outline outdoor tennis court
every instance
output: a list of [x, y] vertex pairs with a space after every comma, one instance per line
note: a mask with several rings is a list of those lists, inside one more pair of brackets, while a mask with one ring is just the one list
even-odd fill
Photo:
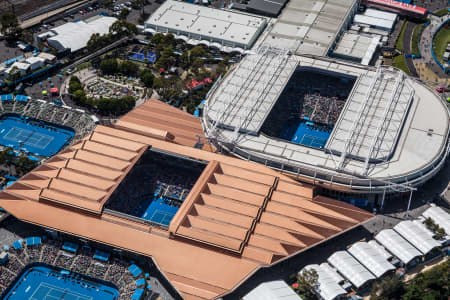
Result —
[[17, 150], [40, 156], [48, 157], [55, 154], [71, 140], [74, 135], [73, 130], [63, 128], [37, 120], [28, 119], [20, 116], [4, 115], [0, 120], [0, 144], [7, 147], [11, 147]]
[[113, 300], [117, 299], [119, 295], [119, 291], [112, 286], [87, 280], [78, 276], [71, 276], [68, 271], [59, 271], [55, 268], [43, 264], [41, 265], [28, 267], [12, 284], [6, 291], [3, 299], [8, 300]]

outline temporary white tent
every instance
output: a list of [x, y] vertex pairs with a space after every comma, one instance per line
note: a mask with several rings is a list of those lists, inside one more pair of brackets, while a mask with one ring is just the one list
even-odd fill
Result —
[[328, 258], [328, 262], [332, 265], [344, 276], [357, 288], [361, 287], [368, 282], [376, 278], [362, 265], [353, 257], [349, 253], [345, 251], [338, 251], [333, 254]]
[[404, 263], [406, 264], [410, 263], [413, 259], [422, 255], [422, 254], [407, 241], [395, 231], [392, 229], [384, 229], [374, 237], [379, 242], [389, 251]]
[[294, 292], [294, 290], [282, 280], [278, 280], [276, 281], [266, 282], [259, 285], [245, 296], [244, 295], [243, 300], [301, 300], [302, 298]]
[[432, 205], [431, 207], [424, 211], [423, 215], [424, 217], [433, 219], [433, 221], [446, 231], [447, 235], [450, 235], [450, 214], [449, 214], [441, 208], [437, 206]]
[[395, 268], [375, 247], [368, 243], [364, 242], [357, 242], [348, 249], [348, 252], [351, 254], [373, 274], [378, 278], [382, 277], [385, 274], [390, 271], [395, 270]]
[[394, 226], [394, 230], [400, 234], [404, 238], [409, 242], [416, 248], [424, 254], [428, 253], [435, 248], [440, 247], [441, 243], [434, 239], [428, 230], [424, 228], [409, 220], [401, 222]]
[[314, 265], [309, 265], [304, 268], [300, 273], [306, 270], [311, 270], [311, 269], [316, 271], [318, 275], [318, 286], [316, 291], [322, 299], [327, 300], [332, 300], [344, 295], [347, 293], [338, 283], [340, 281], [336, 281], [336, 277], [332, 276], [328, 271], [324, 269], [320, 266], [316, 264], [312, 264]]

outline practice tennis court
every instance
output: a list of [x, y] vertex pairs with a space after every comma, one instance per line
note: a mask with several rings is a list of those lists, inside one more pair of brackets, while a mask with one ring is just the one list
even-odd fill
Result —
[[38, 265], [28, 266], [11, 285], [6, 291], [3, 299], [8, 300], [114, 300], [118, 298], [119, 292], [116, 288], [109, 284], [88, 280], [80, 275], [76, 274], [72, 274], [67, 271], [62, 270], [60, 271], [51, 266], [40, 264]]
[[11, 147], [17, 150], [40, 156], [48, 157], [55, 154], [71, 140], [74, 135], [74, 131], [67, 128], [62, 128], [57, 125], [50, 124], [45, 122], [14, 115], [7, 114], [9, 115], [3, 115], [0, 119], [0, 144], [7, 147]]

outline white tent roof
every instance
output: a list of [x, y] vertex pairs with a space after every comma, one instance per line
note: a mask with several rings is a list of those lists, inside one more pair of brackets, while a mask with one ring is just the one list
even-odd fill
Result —
[[353, 284], [357, 288], [359, 288], [369, 281], [376, 278], [362, 265], [353, 257], [349, 253], [345, 251], [336, 252], [328, 258], [328, 262], [332, 265]]
[[406, 264], [410, 262], [415, 258], [423, 255], [407, 241], [395, 231], [392, 229], [384, 229], [374, 237], [379, 242], [389, 251], [393, 254], [404, 263]]
[[266, 282], [259, 285], [245, 296], [244, 295], [243, 300], [301, 300], [302, 298], [294, 292], [294, 290], [282, 280], [278, 280], [276, 281]]
[[441, 244], [433, 238], [428, 230], [424, 228], [409, 220], [401, 222], [394, 226], [394, 230], [398, 233], [415, 247], [420, 250], [424, 254], [428, 253], [435, 248], [441, 246]]
[[370, 240], [368, 243], [380, 253], [384, 258], [388, 260], [394, 256], [390, 253], [382, 246], [374, 240]]
[[378, 278], [382, 277], [386, 272], [394, 270], [395, 268], [375, 247], [368, 243], [364, 242], [358, 242], [351, 246], [348, 250], [352, 255], [370, 271]]
[[312, 269], [316, 271], [318, 275], [318, 283], [319, 285], [316, 292], [320, 294], [321, 298], [325, 300], [331, 300], [335, 299], [339, 296], [347, 294], [346, 292], [338, 283], [338, 281], [325, 270], [320, 266], [316, 264], [312, 264], [314, 265], [309, 265], [304, 268], [301, 272], [304, 270], [310, 270]]
[[424, 217], [433, 219], [433, 221], [445, 230], [447, 235], [449, 235], [450, 233], [450, 214], [449, 214], [441, 208], [437, 206], [432, 206], [426, 210], [423, 214]]
[[326, 262], [321, 264], [320, 265], [321, 269], [328, 273], [328, 275], [332, 277], [335, 281], [339, 283], [343, 283], [345, 280], [338, 272], [327, 263]]

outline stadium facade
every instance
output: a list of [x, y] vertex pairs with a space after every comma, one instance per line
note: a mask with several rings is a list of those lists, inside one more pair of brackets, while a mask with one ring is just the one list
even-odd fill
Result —
[[[244, 159], [257, 162], [291, 175], [300, 180], [332, 190], [352, 194], [361, 194], [373, 199], [375, 195], [383, 195], [396, 192], [407, 192], [424, 183], [440, 170], [449, 152], [449, 113], [445, 104], [435, 92], [417, 80], [392, 67], [382, 66], [378, 68], [363, 66], [324, 57], [291, 55], [291, 51], [262, 46], [256, 54], [247, 56], [231, 71], [215, 85], [209, 94], [203, 114], [202, 124], [206, 135], [216, 146]], [[291, 130], [288, 125], [291, 119], [297, 121], [290, 136], [284, 132]]]
[[[261, 268], [277, 265], [316, 245], [338, 236], [373, 218], [371, 214], [346, 203], [316, 195], [315, 186], [302, 183], [262, 165], [211, 152], [211, 146], [204, 142], [200, 120], [161, 102], [150, 100], [109, 126], [100, 125], [80, 141], [51, 158], [0, 193], [0, 206], [18, 219], [87, 241], [108, 245], [113, 250], [123, 250], [152, 258], [156, 266], [184, 299], [216, 299], [230, 293]], [[158, 208], [148, 215], [155, 200]]]

